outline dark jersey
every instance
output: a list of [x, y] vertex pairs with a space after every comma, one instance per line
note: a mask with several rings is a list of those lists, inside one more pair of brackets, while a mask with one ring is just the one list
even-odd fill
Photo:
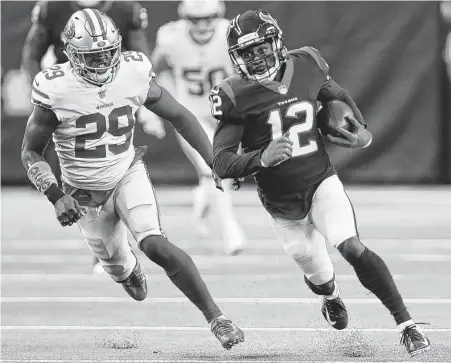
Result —
[[[50, 45], [54, 45], [54, 52], [58, 63], [66, 62], [67, 58], [62, 51], [63, 45], [61, 39], [61, 34], [66, 23], [73, 13], [84, 8], [73, 1], [38, 1], [35, 6], [32, 13], [32, 22], [41, 25], [47, 29], [49, 41]], [[121, 33], [123, 48], [130, 49], [128, 42], [128, 36], [129, 32], [135, 30], [147, 28], [147, 11], [137, 1], [101, 1], [96, 8], [105, 13], [113, 20]]]
[[[315, 48], [304, 47], [289, 52], [281, 82], [269, 81], [263, 84], [253, 81], [248, 81], [238, 76], [231, 77], [222, 82], [211, 94], [212, 113], [219, 121], [215, 137], [215, 156], [222, 151], [221, 141], [216, 137], [224, 127], [231, 124], [242, 128], [241, 144], [244, 152], [249, 158], [244, 168], [253, 173], [260, 190], [264, 195], [281, 195], [296, 192], [307, 188], [335, 172], [324, 147], [321, 135], [318, 130], [316, 118], [319, 91], [328, 79], [329, 67]], [[274, 167], [262, 168], [260, 162], [260, 154], [274, 138], [278, 138], [288, 132], [293, 145], [293, 153], [290, 159]], [[233, 175], [234, 170], [229, 170], [229, 177], [236, 177], [244, 175]], [[243, 171], [236, 170], [238, 174]]]

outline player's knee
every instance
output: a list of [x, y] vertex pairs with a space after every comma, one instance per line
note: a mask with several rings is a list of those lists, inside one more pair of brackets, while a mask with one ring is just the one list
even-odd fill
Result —
[[297, 264], [301, 266], [311, 260], [312, 256], [311, 255], [311, 247], [308, 243], [304, 243], [297, 241], [293, 241], [292, 243], [288, 243], [283, 245], [284, 248], [287, 255], [293, 259]]
[[134, 236], [138, 244], [139, 245], [145, 237], [152, 235], [163, 235], [159, 224], [158, 217], [154, 217], [154, 213], [150, 205], [140, 205], [129, 210], [128, 223], [130, 230]]
[[144, 238], [140, 245], [141, 249], [151, 261], [164, 268], [168, 275], [178, 272], [179, 269], [188, 264], [192, 263], [191, 257], [182, 250], [174, 245], [164, 237], [160, 235], [152, 235]]
[[363, 245], [358, 237], [354, 235], [354, 237], [349, 238], [344, 241], [337, 246], [337, 248], [342, 255], [346, 260], [352, 264], [357, 261], [365, 250], [367, 248]]
[[325, 283], [319, 285], [314, 283], [304, 275], [304, 280], [307, 285], [314, 294], [319, 295], [330, 295], [333, 293], [335, 284], [334, 285], [335, 280], [334, 275], [330, 280]]

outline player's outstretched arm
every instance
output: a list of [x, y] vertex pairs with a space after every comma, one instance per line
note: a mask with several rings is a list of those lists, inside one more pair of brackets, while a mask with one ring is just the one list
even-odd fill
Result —
[[48, 28], [46, 25], [47, 10], [47, 6], [46, 2], [38, 2], [35, 6], [31, 17], [32, 25], [27, 35], [22, 51], [22, 67], [29, 75], [32, 81], [41, 70], [41, 65], [40, 67], [41, 60], [50, 46], [50, 40]]
[[47, 146], [53, 132], [58, 125], [58, 121], [53, 111], [36, 105], [28, 120], [22, 144], [21, 160], [27, 172], [27, 176], [39, 191], [47, 196], [54, 206], [57, 217], [62, 226], [71, 225], [77, 221], [85, 212], [74, 198], [64, 194], [62, 190], [58, 187], [55, 175], [52, 173], [50, 165], [46, 162], [43, 156], [44, 151]]
[[161, 87], [156, 83], [152, 82], [148, 92], [147, 99], [144, 105], [151, 111], [162, 118], [170, 122], [174, 127], [194, 149], [196, 149], [205, 161], [211, 168], [212, 165], [212, 146], [205, 132], [196, 118], [190, 111], [177, 101], [174, 98], [165, 88]]
[[244, 129], [243, 125], [228, 123], [224, 121], [220, 121], [216, 129], [213, 142], [213, 168], [220, 178], [240, 178], [250, 175], [263, 169], [261, 161], [261, 151], [259, 150], [239, 155], [238, 151]]

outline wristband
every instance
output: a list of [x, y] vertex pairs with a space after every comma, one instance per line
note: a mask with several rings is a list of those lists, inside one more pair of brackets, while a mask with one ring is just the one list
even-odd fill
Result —
[[38, 161], [29, 167], [28, 172], [27, 170], [27, 175], [30, 180], [41, 193], [45, 193], [48, 188], [53, 184], [57, 185], [57, 181], [55, 176], [52, 172], [50, 166], [47, 162], [43, 161]]
[[48, 188], [44, 193], [47, 197], [50, 202], [54, 205], [57, 201], [65, 195], [63, 191], [55, 184], [51, 184]]

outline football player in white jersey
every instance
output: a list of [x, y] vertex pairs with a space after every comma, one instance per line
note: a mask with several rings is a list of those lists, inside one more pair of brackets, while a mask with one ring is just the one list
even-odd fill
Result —
[[[148, 172], [141, 158], [144, 152], [141, 148], [134, 149], [133, 140], [136, 111], [143, 105], [172, 124], [201, 155], [209, 166], [212, 161], [212, 146], [195, 116], [179, 103], [164, 89], [155, 82], [151, 63], [143, 53], [132, 51], [121, 53], [121, 37], [116, 26], [108, 16], [95, 9], [83, 9], [73, 14], [66, 25], [63, 38], [65, 51], [69, 62], [43, 70], [34, 79], [32, 89], [32, 101], [34, 109], [28, 120], [23, 142], [21, 158], [30, 180], [54, 205], [57, 218], [63, 227], [77, 223], [90, 249], [113, 280], [121, 284], [132, 298], [139, 301], [145, 299], [147, 294], [146, 278], [127, 240], [127, 229], [131, 232], [140, 248], [149, 259], [163, 268], [170, 279], [204, 315], [214, 334], [227, 350], [244, 339], [243, 332], [224, 316], [213, 300], [192, 259], [183, 251], [168, 241], [161, 227], [157, 201]], [[61, 165], [63, 190], [59, 189], [54, 175], [42, 155], [52, 135]], [[219, 188], [221, 182], [215, 179]]]
[[[224, 18], [225, 6], [223, 2], [218, 0], [185, 0], [180, 3], [178, 10], [180, 19], [166, 24], [159, 28], [156, 39], [156, 47], [151, 56], [156, 74], [171, 69], [173, 84], [166, 85], [165, 79], [158, 78], [161, 82], [174, 90], [175, 98], [191, 111], [197, 117], [208, 136], [212, 141], [216, 122], [211, 116], [210, 107], [208, 97], [210, 89], [224, 79], [234, 73], [233, 66], [228, 57], [226, 38], [228, 20]], [[206, 236], [209, 232], [205, 221], [211, 206], [215, 207], [222, 227], [222, 234], [227, 254], [235, 255], [242, 251], [246, 244], [246, 239], [243, 231], [235, 216], [232, 205], [231, 197], [228, 192], [231, 188], [232, 180], [224, 181], [226, 193], [220, 193], [216, 191], [210, 177], [211, 171], [202, 158], [184, 139], [177, 135], [182, 149], [195, 167], [199, 180], [199, 185], [193, 192], [194, 196], [193, 207], [196, 226], [200, 235]]]

